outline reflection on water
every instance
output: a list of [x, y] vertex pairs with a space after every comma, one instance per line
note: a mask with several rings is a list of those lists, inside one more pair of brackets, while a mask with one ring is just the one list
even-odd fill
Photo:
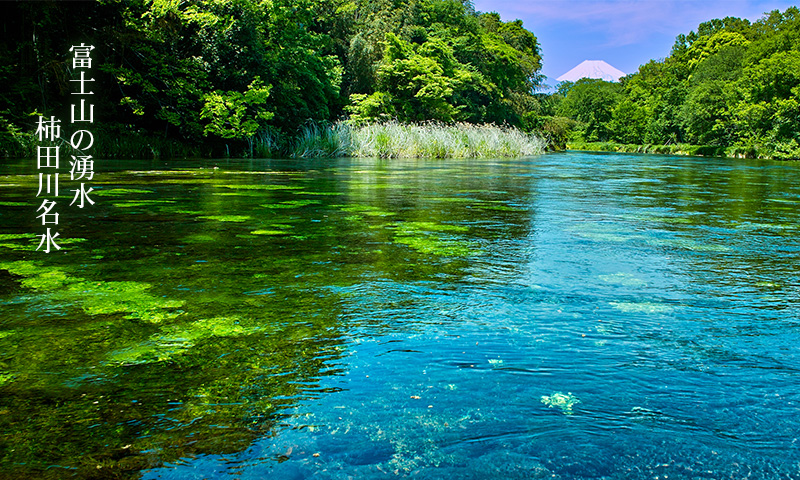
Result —
[[59, 223], [64, 250], [46, 255], [35, 251], [35, 176], [28, 162], [0, 167], [0, 478], [317, 478], [466, 478], [800, 478], [797, 352], [800, 172], [790, 163], [577, 153], [567, 153], [513, 160], [380, 161], [376, 160], [175, 162], [108, 163], [94, 181], [97, 204], [84, 210], [64, 208]]

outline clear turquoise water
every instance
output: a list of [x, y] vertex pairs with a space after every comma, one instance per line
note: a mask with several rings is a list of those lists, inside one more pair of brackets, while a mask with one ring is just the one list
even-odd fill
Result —
[[[0, 262], [0, 478], [288, 479], [407, 478], [490, 479], [498, 478], [633, 479], [800, 478], [800, 353], [800, 221], [800, 170], [795, 163], [564, 152], [515, 160], [382, 160], [161, 162], [111, 163], [96, 167], [97, 205], [84, 210], [63, 208], [61, 236], [75, 240], [56, 255], [30, 252], [31, 238], [2, 237]], [[33, 165], [0, 166], [1, 234], [36, 234]]]

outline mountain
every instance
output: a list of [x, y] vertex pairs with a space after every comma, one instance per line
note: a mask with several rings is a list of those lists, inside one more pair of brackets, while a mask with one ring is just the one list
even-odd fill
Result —
[[617, 81], [626, 74], [605, 62], [601, 60], [586, 60], [556, 79], [560, 82], [563, 81], [569, 81], [573, 82], [583, 78], [589, 78], [602, 79], [608, 81]]

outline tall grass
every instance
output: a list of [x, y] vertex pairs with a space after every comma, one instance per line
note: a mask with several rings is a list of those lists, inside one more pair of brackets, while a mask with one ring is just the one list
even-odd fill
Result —
[[294, 143], [291, 157], [339, 157], [344, 156], [394, 158], [484, 158], [515, 157], [539, 154], [545, 151], [547, 142], [540, 137], [525, 133], [515, 128], [492, 125], [476, 125], [465, 123], [449, 125], [439, 123], [405, 124], [392, 121], [388, 122], [354, 125], [344, 122], [324, 126], [310, 125], [304, 128]]
[[329, 125], [318, 125], [312, 122], [303, 127], [293, 142], [289, 153], [291, 157], [309, 158], [316, 157], [343, 157], [354, 156], [353, 153], [356, 149], [356, 142], [353, 129], [350, 125], [342, 122]]
[[[275, 129], [262, 129], [249, 139], [224, 145], [224, 154], [262, 158], [285, 156], [296, 158], [335, 157], [424, 158], [486, 158], [517, 157], [543, 153], [548, 142], [540, 136], [525, 133], [515, 128], [492, 125], [477, 125], [465, 123], [447, 124], [432, 122], [416, 124], [404, 124], [394, 121], [356, 125], [346, 122], [327, 124], [307, 123], [295, 137], [288, 137]], [[97, 158], [152, 158], [161, 159], [212, 156], [219, 153], [222, 144], [218, 145], [184, 142], [134, 131], [127, 132], [113, 128], [97, 128], [91, 153]], [[0, 155], [16, 157], [27, 157], [35, 155], [37, 142], [35, 135], [10, 132], [0, 138]]]
[[268, 158], [280, 155], [283, 147], [280, 135], [276, 131], [269, 129], [261, 129], [249, 140], [250, 154], [251, 157], [262, 158]]

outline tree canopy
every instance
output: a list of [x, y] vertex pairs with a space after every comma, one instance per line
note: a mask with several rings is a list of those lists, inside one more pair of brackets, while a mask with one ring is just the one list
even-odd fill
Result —
[[783, 12], [774, 11], [754, 23], [744, 19], [728, 17], [701, 23], [696, 31], [679, 35], [669, 57], [642, 65], [637, 72], [623, 78], [619, 84], [598, 81], [582, 81], [563, 89], [559, 113], [578, 122], [574, 137], [586, 141], [611, 141], [630, 144], [654, 144], [685, 143], [718, 147], [717, 151], [733, 151], [750, 156], [767, 156], [781, 158], [800, 158], [800, 10], [792, 6]]
[[502, 22], [498, 14], [476, 12], [468, 0], [148, 0], [65, 2], [52, 0], [32, 3], [20, 1], [4, 3], [4, 40], [0, 48], [0, 78], [7, 87], [0, 95], [0, 128], [6, 136], [31, 129], [30, 113], [60, 115], [69, 103], [69, 46], [83, 42], [94, 45], [97, 125], [121, 135], [136, 134], [211, 146], [246, 141], [263, 130], [292, 134], [309, 121], [328, 122], [351, 116], [355, 120], [396, 119], [400, 121], [489, 122], [521, 126], [533, 100], [541, 65], [538, 39], [518, 21]]

